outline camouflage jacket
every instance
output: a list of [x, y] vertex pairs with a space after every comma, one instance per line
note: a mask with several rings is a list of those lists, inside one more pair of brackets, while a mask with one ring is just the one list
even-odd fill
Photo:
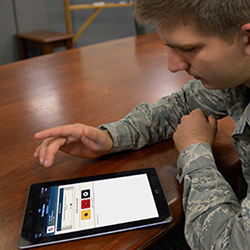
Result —
[[[183, 200], [183, 206], [186, 218], [185, 233], [188, 242], [192, 249], [250, 249], [250, 191], [248, 190], [246, 198], [240, 202], [236, 197], [234, 192], [217, 169], [210, 145], [203, 143], [199, 143], [187, 147], [179, 156], [177, 164], [178, 168], [178, 174], [177, 179], [184, 183]], [[218, 119], [228, 116], [231, 117], [236, 126], [232, 136], [238, 153], [242, 163], [242, 168], [244, 177], [249, 187], [250, 179], [250, 89], [243, 85], [233, 88], [225, 90], [206, 90], [199, 81], [193, 80], [183, 86], [182, 90], [171, 95], [162, 98], [154, 104], [143, 103], [139, 105], [120, 121], [101, 126], [102, 129], [107, 129], [113, 137], [114, 145], [112, 152], [127, 150], [131, 149], [135, 150], [147, 145], [171, 138], [182, 116], [189, 114], [193, 109], [200, 108], [208, 115], [212, 114]]]

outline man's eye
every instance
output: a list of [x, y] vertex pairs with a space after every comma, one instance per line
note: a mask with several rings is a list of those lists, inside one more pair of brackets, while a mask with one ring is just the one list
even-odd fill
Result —
[[180, 48], [180, 51], [184, 53], [190, 53], [194, 52], [196, 48], [187, 48], [189, 49]]

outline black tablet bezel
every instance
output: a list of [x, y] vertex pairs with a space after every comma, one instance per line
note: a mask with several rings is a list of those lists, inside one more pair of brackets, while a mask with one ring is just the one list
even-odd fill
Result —
[[[22, 249], [45, 245], [68, 241], [103, 235], [116, 232], [125, 231], [137, 228], [164, 223], [171, 221], [172, 219], [171, 213], [155, 169], [153, 168], [147, 168], [149, 169], [144, 169], [101, 175], [80, 178], [63, 180], [41, 183], [34, 184], [30, 186], [23, 222], [21, 233], [18, 246]], [[36, 225], [34, 222], [37, 218], [37, 212], [40, 195], [40, 191], [42, 187], [46, 188], [47, 187], [71, 184], [85, 182], [107, 179], [135, 175], [139, 174], [147, 174], [151, 189], [159, 215], [159, 217], [157, 218], [142, 220], [103, 227], [78, 231], [76, 232], [62, 234], [38, 238], [34, 238], [34, 229]]]

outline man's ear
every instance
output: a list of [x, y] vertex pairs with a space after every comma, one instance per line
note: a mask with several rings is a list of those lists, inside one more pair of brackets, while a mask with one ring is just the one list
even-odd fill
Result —
[[245, 53], [250, 56], [250, 23], [248, 23], [244, 24], [241, 28], [242, 33], [243, 32], [244, 37], [245, 49]]

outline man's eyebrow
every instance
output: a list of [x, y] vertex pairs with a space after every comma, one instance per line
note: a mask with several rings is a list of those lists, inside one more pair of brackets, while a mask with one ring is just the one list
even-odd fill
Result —
[[190, 44], [192, 43], [188, 44], [189, 43], [185, 44], [175, 44], [167, 43], [163, 43], [165, 46], [176, 49], [182, 48], [186, 49], [185, 48], [189, 49], [188, 48], [200, 47], [205, 44], [202, 43], [196, 43]]

